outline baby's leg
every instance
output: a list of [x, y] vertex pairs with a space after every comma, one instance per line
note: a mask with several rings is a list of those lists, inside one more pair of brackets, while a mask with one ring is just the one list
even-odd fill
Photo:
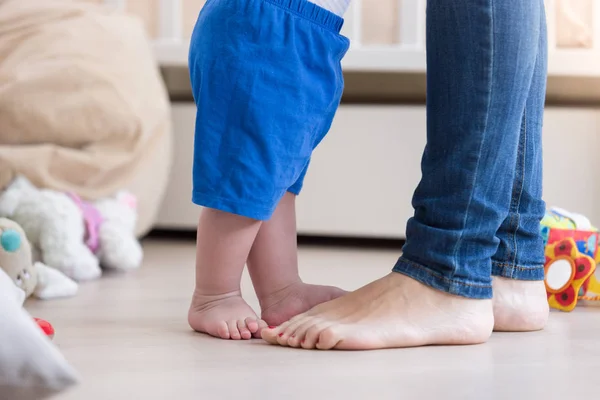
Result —
[[254, 242], [247, 262], [249, 270], [261, 307], [263, 320], [270, 325], [279, 325], [296, 315], [306, 311], [319, 304], [341, 296], [345, 292], [339, 288], [328, 286], [312, 285], [302, 282], [298, 270], [295, 204], [296, 195], [287, 191], [270, 220], [263, 223]]
[[[200, 15], [191, 39], [189, 61], [191, 83], [197, 107], [197, 119], [194, 142], [193, 185], [192, 201], [205, 208], [199, 224], [198, 237], [197, 287], [190, 313], [190, 324], [197, 330], [226, 338], [248, 338], [260, 328], [255, 316], [239, 296], [239, 283], [242, 270], [262, 221], [268, 221], [287, 190], [297, 182], [305, 170], [313, 150], [328, 130], [344, 89], [340, 62], [349, 45], [348, 40], [339, 34], [343, 20], [303, 0], [272, 0], [266, 1], [232, 0], [207, 2]], [[280, 268], [273, 261], [268, 268]]]
[[199, 219], [197, 239], [196, 284], [188, 317], [189, 324], [194, 330], [225, 339], [249, 339], [266, 324], [260, 321], [252, 309], [241, 297], [240, 288], [241, 275], [252, 244], [262, 222], [225, 212], [207, 208], [203, 210]]

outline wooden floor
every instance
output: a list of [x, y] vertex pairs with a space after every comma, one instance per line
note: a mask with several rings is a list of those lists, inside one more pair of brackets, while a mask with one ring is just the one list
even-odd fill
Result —
[[[600, 308], [582, 306], [572, 313], [552, 313], [549, 326], [544, 332], [525, 334], [494, 334], [489, 344], [467, 347], [433, 347], [416, 349], [363, 352], [326, 352], [295, 350], [270, 346], [258, 340], [239, 342], [217, 340], [191, 332], [186, 323], [186, 312], [193, 285], [194, 248], [192, 242], [154, 241], [145, 242], [146, 262], [140, 271], [127, 275], [108, 275], [99, 281], [83, 285], [78, 296], [71, 299], [28, 303], [30, 314], [50, 320], [57, 330], [55, 342], [82, 375], [82, 384], [57, 400], [100, 400], [275, 399], [279, 400], [302, 399], [314, 400], [327, 399], [471, 399], [476, 400], [499, 399], [575, 399], [592, 398], [600, 384]], [[301, 272], [306, 281], [337, 285], [347, 289], [353, 289], [388, 272], [399, 254], [394, 251], [303, 247], [300, 254]], [[257, 304], [247, 276], [244, 276], [244, 293], [253, 307]]]

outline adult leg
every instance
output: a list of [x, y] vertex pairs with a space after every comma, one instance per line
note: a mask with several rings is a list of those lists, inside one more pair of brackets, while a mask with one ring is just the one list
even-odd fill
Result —
[[498, 250], [492, 259], [492, 268], [494, 296], [493, 300], [495, 324], [494, 329], [504, 331], [526, 331], [543, 329], [547, 321], [549, 310], [544, 282], [544, 248], [543, 241], [539, 233], [541, 220], [545, 211], [545, 205], [542, 199], [542, 128], [547, 72], [547, 41], [545, 16], [542, 12], [540, 25], [542, 30], [539, 39], [537, 61], [526, 105], [522, 119], [515, 174], [508, 217], [504, 221], [496, 235], [501, 241]]
[[319, 304], [337, 298], [346, 292], [336, 287], [306, 284], [299, 277], [297, 250], [297, 239], [295, 205], [296, 197], [295, 193], [287, 192], [282, 199], [270, 220], [263, 223], [252, 247], [247, 263], [249, 271], [261, 308], [261, 318], [270, 325], [278, 325], [303, 312]]
[[427, 14], [427, 49], [428, 53], [427, 116], [428, 141], [422, 161], [422, 179], [413, 198], [415, 214], [407, 225], [407, 241], [403, 255], [394, 268], [395, 272], [352, 293], [321, 305], [277, 328], [263, 333], [263, 337], [272, 343], [309, 348], [365, 349], [415, 346], [431, 344], [475, 344], [487, 340], [493, 328], [491, 258], [497, 251], [499, 240], [496, 235], [509, 210], [523, 112], [534, 73], [541, 27], [542, 1], [459, 0], [450, 2], [429, 0]]

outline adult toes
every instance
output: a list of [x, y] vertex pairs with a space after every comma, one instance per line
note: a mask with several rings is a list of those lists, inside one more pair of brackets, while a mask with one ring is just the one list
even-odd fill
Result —
[[277, 340], [280, 332], [280, 328], [278, 327], [274, 327], [268, 326], [268, 327], [262, 330], [261, 333], [261, 338], [271, 344], [278, 344]]
[[334, 327], [327, 327], [320, 331], [316, 344], [316, 348], [322, 350], [328, 350], [334, 348], [337, 343], [341, 340], [339, 333]]
[[306, 333], [303, 340], [301, 340], [301, 346], [306, 349], [315, 349], [320, 335], [322, 331], [328, 327], [328, 324], [323, 322], [309, 321], [307, 323], [308, 326], [306, 330]]

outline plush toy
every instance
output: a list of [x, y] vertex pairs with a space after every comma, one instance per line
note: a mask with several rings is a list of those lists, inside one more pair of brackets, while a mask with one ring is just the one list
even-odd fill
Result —
[[62, 272], [71, 278], [79, 281], [94, 279], [101, 275], [100, 264], [104, 267], [119, 270], [130, 270], [140, 267], [142, 259], [142, 249], [134, 234], [136, 218], [136, 206], [135, 197], [123, 191], [112, 198], [102, 199], [93, 203], [85, 202], [75, 195], [37, 188], [24, 177], [17, 177], [0, 195], [0, 217], [7, 217], [21, 225], [34, 249], [35, 258], [40, 260], [45, 264]]
[[40, 262], [32, 263], [32, 250], [23, 230], [16, 222], [0, 217], [0, 267], [13, 281], [20, 290], [22, 302], [31, 295], [41, 299], [46, 299], [71, 296], [77, 293], [78, 285], [59, 271], [48, 267]]
[[[10, 283], [13, 280], [6, 274], [4, 270], [0, 269], [0, 284], [4, 285], [3, 291], [0, 295], [6, 295], [2, 299], [8, 299], [11, 301], [14, 299], [16, 305], [22, 305], [25, 299], [25, 293], [23, 289]], [[45, 320], [38, 318], [33, 318], [34, 321], [43, 333], [51, 340], [54, 338], [55, 330], [51, 324]], [[9, 239], [8, 241], [14, 243], [19, 243], [13, 239]], [[3, 230], [3, 232], [10, 232], [10, 230]]]
[[545, 282], [549, 305], [554, 308], [564, 311], [572, 311], [580, 300], [600, 301], [600, 283], [594, 274], [600, 261], [599, 240], [600, 233], [593, 227], [588, 219], [581, 215], [557, 208], [553, 208], [546, 213], [541, 225], [541, 233], [545, 243]]
[[[77, 293], [79, 285], [58, 271], [50, 268], [39, 262], [32, 264], [32, 251], [29, 243], [21, 227], [13, 221], [0, 217], [0, 268], [15, 284], [15, 295], [18, 302], [22, 304], [30, 295], [43, 299], [71, 296]], [[52, 339], [55, 332], [53, 326], [48, 322], [39, 318], [32, 318], [48, 338]]]

